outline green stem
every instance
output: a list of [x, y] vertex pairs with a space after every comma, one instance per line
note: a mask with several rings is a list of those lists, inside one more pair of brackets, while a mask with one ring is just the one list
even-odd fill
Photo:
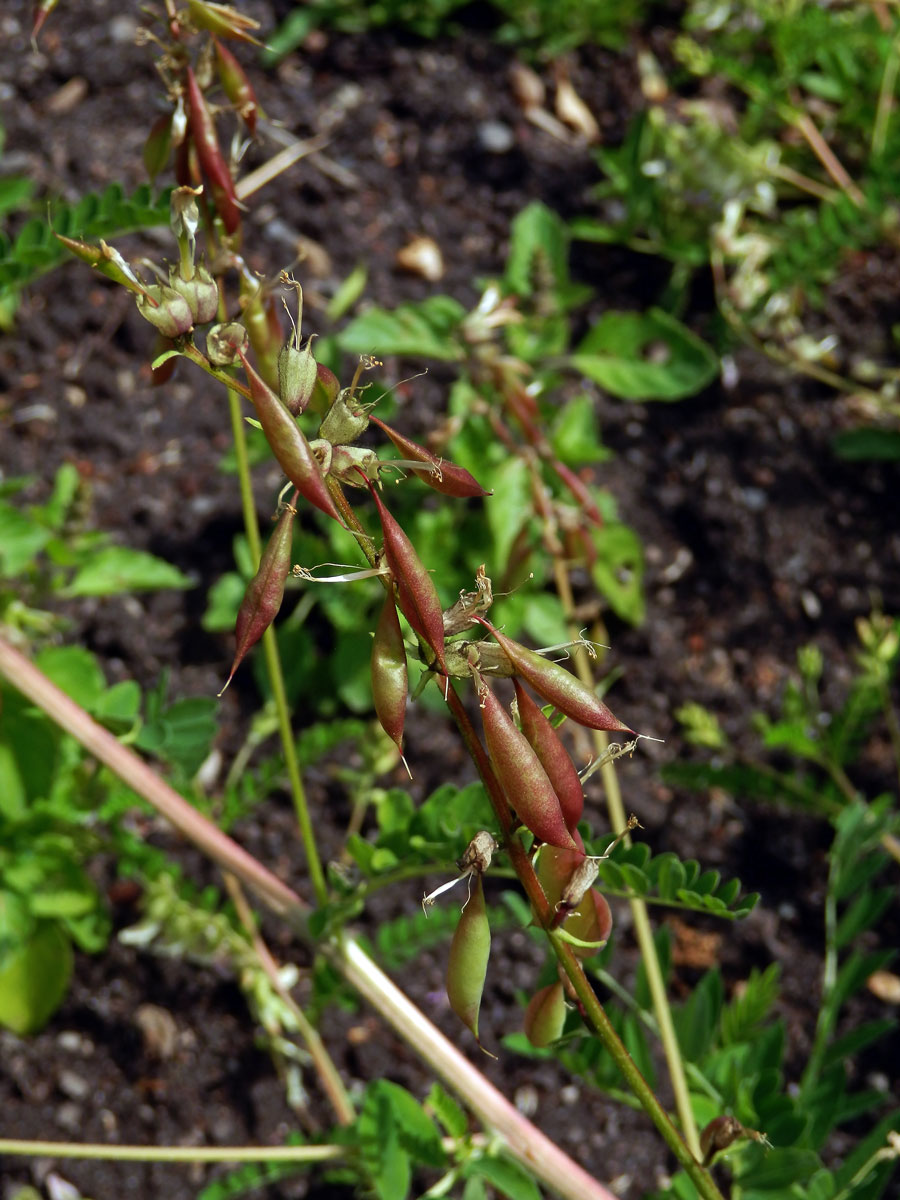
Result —
[[79, 1144], [32, 1140], [0, 1139], [0, 1155], [29, 1156], [51, 1159], [96, 1159], [125, 1162], [213, 1163], [220, 1162], [293, 1162], [309, 1164], [334, 1161], [347, 1155], [347, 1147], [331, 1145], [254, 1147], [250, 1146], [230, 1147], [222, 1146], [210, 1147]]
[[[280, 737], [282, 744], [289, 783], [310, 877], [317, 903], [321, 906], [327, 902], [327, 886], [311, 821], [291, 727], [290, 714], [275, 632], [271, 626], [263, 633], [262, 643], [267, 672], [274, 700]], [[261, 542], [255, 505], [253, 497], [244, 421], [238, 393], [230, 386], [228, 392], [229, 407], [245, 529], [252, 558], [255, 564], [259, 563], [261, 552]]]
[[[695, 1159], [702, 1158], [698, 1131], [691, 1104], [684, 1063], [678, 1042], [659, 959], [645, 901], [638, 897], [629, 900], [636, 937], [644, 966], [660, 1036], [672, 1086], [676, 1109], [688, 1148]], [[594, 735], [595, 749], [601, 759], [600, 773], [613, 832], [617, 834], [627, 829], [627, 818], [622, 800], [618, 777], [613, 761], [606, 757], [609, 739], [597, 730]], [[573, 635], [577, 633], [573, 623], [574, 603], [568, 572], [561, 558], [557, 556], [554, 560], [554, 578], [557, 590]], [[593, 690], [595, 682], [586, 651], [581, 649], [574, 654], [576, 672], [584, 684]], [[630, 838], [626, 835], [624, 841], [630, 845]]]
[[589, 1022], [664, 1140], [690, 1177], [703, 1200], [722, 1200], [722, 1196], [711, 1177], [674, 1127], [667, 1113], [639, 1071], [605, 1013], [586, 976], [580, 962], [563, 938], [549, 930], [553, 914], [523, 846], [516, 836], [507, 800], [487, 755], [457, 694], [451, 685], [448, 691], [447, 702], [458, 728], [483, 780], [505, 839], [505, 848], [534, 911], [537, 923], [547, 930], [558, 959], [573, 985]]
[[836, 1013], [832, 997], [838, 973], [837, 926], [837, 902], [835, 894], [835, 860], [833, 856], [824, 903], [825, 940], [822, 995], [812, 1048], [801, 1080], [800, 1091], [801, 1100], [809, 1094], [816, 1085], [834, 1025]]

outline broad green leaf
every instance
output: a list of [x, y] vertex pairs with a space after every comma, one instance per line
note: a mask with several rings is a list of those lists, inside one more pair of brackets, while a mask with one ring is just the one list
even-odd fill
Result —
[[488, 574], [501, 575], [508, 561], [511, 548], [531, 510], [531, 486], [529, 472], [525, 463], [519, 457], [511, 456], [494, 474], [491, 480], [493, 495], [485, 506], [485, 513], [493, 544], [493, 561], [489, 566]]
[[497, 1192], [511, 1200], [541, 1200], [541, 1192], [534, 1180], [519, 1163], [509, 1158], [497, 1156], [483, 1157], [470, 1160], [463, 1172], [467, 1179], [478, 1175], [487, 1180]]
[[831, 446], [838, 457], [850, 461], [900, 461], [900, 431], [873, 427], [863, 427], [846, 431], [835, 436]]
[[468, 1129], [468, 1119], [465, 1112], [456, 1101], [439, 1083], [434, 1082], [427, 1097], [426, 1104], [434, 1110], [435, 1114], [449, 1136], [456, 1138], [462, 1138]]
[[233, 632], [238, 611], [247, 587], [247, 581], [238, 572], [226, 572], [213, 584], [208, 593], [207, 607], [201, 620], [202, 627], [209, 632]]
[[41, 925], [27, 942], [0, 959], [0, 1024], [20, 1036], [36, 1032], [46, 1024], [65, 996], [73, 966], [73, 954], [70, 941], [55, 923], [46, 922]]
[[26, 790], [14, 751], [11, 746], [4, 741], [0, 741], [0, 817], [12, 822], [17, 822], [23, 819], [28, 810]]
[[580, 394], [567, 402], [553, 424], [550, 439], [553, 450], [562, 462], [574, 468], [608, 461], [612, 455], [600, 440], [594, 399], [586, 394]]
[[665, 861], [660, 865], [657, 886], [660, 896], [669, 900], [675, 899], [678, 891], [683, 885], [685, 877], [685, 871], [676, 855], [669, 853], [665, 855]]
[[19, 510], [4, 502], [0, 502], [0, 575], [11, 578], [16, 576], [32, 563], [51, 537], [51, 532], [38, 524]]
[[591, 569], [593, 581], [616, 615], [634, 625], [639, 625], [643, 621], [645, 610], [643, 590], [644, 563], [643, 546], [639, 537], [628, 525], [613, 521], [590, 531], [598, 556]]
[[588, 333], [569, 360], [573, 367], [598, 383], [607, 391], [622, 398], [641, 401], [653, 400], [676, 401], [700, 391], [714, 380], [718, 372], [718, 359], [709, 346], [672, 316], [659, 309], [652, 308], [645, 313], [606, 313]]
[[505, 283], [510, 290], [521, 296], [530, 296], [537, 290], [548, 291], [565, 286], [568, 282], [568, 234], [565, 224], [555, 212], [539, 202], [533, 202], [514, 218], [510, 232], [510, 248], [505, 271]]
[[136, 739], [137, 746], [182, 769], [186, 774], [191, 775], [198, 770], [208, 754], [213, 739], [218, 731], [217, 713], [218, 705], [214, 698], [194, 697], [177, 701], [141, 728]]
[[[365, 289], [368, 277], [368, 269], [364, 262], [355, 266], [340, 284], [329, 302], [326, 311], [326, 316], [330, 322], [337, 322], [350, 311], [362, 295]], [[317, 359], [320, 361], [317, 348]]]
[[103, 596], [135, 591], [192, 587], [192, 581], [177, 568], [149, 553], [124, 547], [109, 547], [100, 551], [79, 569], [62, 594], [69, 596]]
[[141, 694], [139, 685], [133, 680], [122, 680], [105, 691], [94, 706], [94, 714], [98, 720], [111, 726], [130, 726], [140, 714]]
[[747, 1150], [735, 1174], [741, 1185], [741, 1194], [746, 1196], [775, 1191], [794, 1183], [804, 1183], [822, 1166], [819, 1157], [813, 1151], [788, 1147], [776, 1147], [764, 1149], [754, 1146]]
[[67, 695], [83, 708], [92, 711], [106, 689], [106, 681], [95, 656], [84, 647], [74, 645], [46, 648], [35, 659], [36, 666]]
[[23, 945], [33, 933], [35, 926], [35, 921], [25, 898], [13, 891], [0, 888], [0, 963], [13, 950]]
[[429, 358], [452, 362], [462, 361], [466, 354], [458, 337], [459, 327], [465, 315], [465, 309], [451, 297], [438, 295], [429, 298], [418, 305], [404, 304], [392, 310], [375, 307], [368, 309], [350, 323], [338, 336], [338, 344], [346, 353]]

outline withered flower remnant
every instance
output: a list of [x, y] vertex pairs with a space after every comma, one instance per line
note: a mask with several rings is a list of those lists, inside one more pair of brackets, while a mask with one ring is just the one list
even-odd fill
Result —
[[249, 337], [243, 325], [237, 322], [229, 322], [215, 325], [206, 333], [206, 355], [215, 366], [230, 366], [239, 361], [246, 353], [249, 347]]

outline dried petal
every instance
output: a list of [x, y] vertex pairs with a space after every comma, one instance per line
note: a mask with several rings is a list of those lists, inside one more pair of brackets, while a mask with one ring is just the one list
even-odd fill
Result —
[[482, 625], [490, 631], [513, 665], [514, 673], [520, 676], [546, 701], [553, 704], [558, 710], [578, 723], [589, 728], [633, 734], [632, 730], [621, 723], [601, 700], [576, 677], [562, 667], [500, 633], [483, 618], [477, 618]]
[[439, 458], [424, 447], [405, 437], [374, 416], [368, 418], [389, 437], [404, 459], [423, 462], [428, 465], [427, 469], [415, 472], [422, 480], [441, 493], [459, 498], [480, 497], [492, 494], [486, 491], [468, 471], [463, 468]]
[[237, 668], [248, 652], [274, 620], [281, 606], [285, 582], [291, 568], [292, 530], [296, 509], [286, 505], [261, 557], [257, 573], [249, 583], [238, 613], [235, 630], [237, 649], [225, 687], [229, 684]]
[[524, 1031], [530, 1043], [537, 1048], [546, 1047], [559, 1039], [562, 1034], [566, 1015], [566, 1005], [563, 984], [558, 980], [537, 991], [527, 1006], [524, 1018]]
[[248, 379], [252, 400], [261, 425], [271, 448], [282, 469], [303, 497], [329, 516], [342, 523], [340, 516], [325, 483], [320, 465], [313, 453], [306, 438], [285, 406], [252, 367], [244, 354], [239, 354]]
[[472, 877], [471, 893], [459, 921], [451, 944], [447, 976], [447, 993], [451, 1008], [477, 1039], [480, 1006], [489, 958], [491, 940], [481, 877], [477, 875]]
[[371, 659], [371, 675], [375, 709], [381, 726], [401, 751], [408, 693], [408, 679], [406, 653], [393, 595], [388, 593], [375, 631]]
[[383, 553], [397, 586], [399, 607], [413, 629], [433, 651], [438, 664], [445, 674], [443, 613], [441, 603], [431, 576], [423, 565], [409, 539], [381, 501], [376, 488], [366, 479], [378, 511], [383, 533]]
[[558, 797], [566, 824], [570, 831], [574, 832], [583, 813], [584, 794], [578, 773], [566, 749], [553, 726], [527, 692], [519, 680], [515, 678], [514, 683], [522, 732], [536, 753]]
[[536, 754], [525, 737], [515, 726], [507, 710], [483, 680], [479, 688], [486, 745], [497, 775], [509, 803], [520, 819], [539, 841], [555, 846], [577, 848], [573, 838], [566, 826], [559, 800]]

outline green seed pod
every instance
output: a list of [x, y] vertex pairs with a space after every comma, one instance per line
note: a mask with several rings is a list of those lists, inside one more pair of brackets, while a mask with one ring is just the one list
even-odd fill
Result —
[[220, 148], [213, 120], [192, 69], [189, 65], [186, 71], [186, 94], [191, 136], [201, 168], [210, 186], [215, 206], [228, 234], [234, 234], [241, 225], [241, 214], [230, 170]]
[[423, 565], [409, 539], [383, 504], [374, 485], [366, 480], [378, 511], [383, 533], [383, 553], [397, 586], [399, 607], [413, 629], [433, 651], [438, 664], [445, 674], [443, 613], [441, 603], [431, 576]]
[[196, 29], [203, 29], [220, 37], [230, 38], [251, 43], [258, 46], [263, 46], [249, 31], [259, 29], [259, 22], [242, 13], [232, 6], [205, 0], [186, 0], [190, 21]]
[[576, 677], [564, 668], [503, 635], [483, 618], [477, 617], [478, 622], [489, 630], [512, 663], [514, 671], [545, 700], [576, 722], [586, 727], [606, 731], [633, 734], [633, 730], [622, 724], [599, 698]]
[[245, 123], [251, 136], [255, 136], [258, 108], [255, 92], [242, 66], [231, 52], [214, 36], [213, 41], [217, 71], [224, 90], [239, 116]]
[[539, 841], [555, 846], [576, 849], [576, 843], [566, 826], [559, 800], [536, 754], [525, 737], [515, 726], [504, 706], [482, 680], [479, 691], [486, 745], [497, 775], [509, 803], [520, 819]]
[[279, 392], [282, 400], [292, 414], [296, 416], [302, 413], [308, 405], [317, 381], [317, 365], [312, 353], [310, 337], [302, 350], [291, 341], [281, 347], [278, 357]]
[[341, 519], [326, 485], [320, 464], [312, 452], [306, 438], [287, 409], [251, 366], [242, 352], [240, 358], [246, 372], [254, 406], [261, 425], [271, 448], [282, 469], [303, 497], [322, 511], [342, 524]]
[[404, 459], [422, 462], [427, 465], [425, 470], [413, 472], [434, 490], [456, 498], [481, 497], [490, 495], [466, 469], [441, 459], [422, 446], [400, 434], [376, 417], [372, 416], [370, 420], [387, 435]]
[[[592, 887], [585, 891], [579, 880], [596, 877], [596, 865], [582, 853], [546, 845], [541, 849], [537, 864], [537, 875], [549, 903], [556, 912], [563, 930], [588, 946], [584, 947], [573, 947], [574, 953], [582, 959], [597, 953], [608, 938], [612, 928], [612, 916], [608, 905], [602, 894]], [[578, 906], [572, 911], [573, 903]]]
[[332, 371], [321, 364], [317, 363], [317, 378], [310, 401], [310, 408], [321, 416], [326, 413], [340, 392], [340, 385], [339, 381]]
[[491, 940], [481, 877], [474, 874], [471, 884], [471, 893], [462, 913], [451, 943], [447, 975], [447, 993], [451, 1008], [478, 1040], [478, 1027], [480, 1006], [489, 958]]
[[558, 797], [567, 827], [574, 834], [583, 812], [584, 794], [578, 773], [566, 749], [553, 726], [538, 706], [527, 693], [519, 680], [514, 678], [518, 710], [522, 731], [537, 755]]
[[153, 124], [143, 147], [143, 163], [152, 183], [165, 167], [171, 154], [172, 144], [172, 113], [166, 113], [157, 118]]
[[296, 509], [289, 504], [284, 509], [261, 557], [257, 573], [248, 585], [238, 613], [235, 630], [237, 649], [225, 687], [229, 684], [242, 660], [275, 619], [282, 604], [285, 582], [291, 568], [292, 532]]
[[533, 1046], [540, 1048], [548, 1046], [557, 1041], [562, 1034], [566, 1015], [566, 1005], [563, 984], [558, 980], [537, 991], [527, 1006], [524, 1018], [524, 1032]]
[[402, 752], [402, 744], [408, 692], [408, 679], [406, 653], [393, 595], [388, 593], [375, 631], [371, 659], [371, 675], [375, 709], [381, 726]]
[[278, 358], [283, 343], [284, 335], [275, 296], [267, 292], [261, 282], [241, 274], [239, 302], [242, 322], [246, 328], [259, 373], [269, 388], [280, 389]]

